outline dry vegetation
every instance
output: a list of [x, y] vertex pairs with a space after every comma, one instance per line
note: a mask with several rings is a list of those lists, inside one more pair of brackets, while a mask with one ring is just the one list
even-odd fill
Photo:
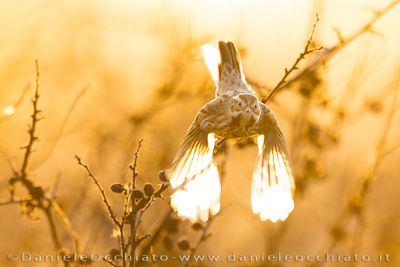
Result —
[[[298, 49], [284, 65], [280, 62], [275, 64], [276, 74], [274, 81], [257, 74], [264, 63], [253, 68], [249, 67], [247, 57], [253, 54], [250, 42], [237, 37], [241, 29], [230, 30], [242, 53], [244, 66], [249, 81], [264, 103], [268, 103], [279, 118], [288, 138], [296, 184], [295, 209], [286, 221], [274, 224], [260, 221], [250, 210], [250, 173], [255, 160], [254, 145], [246, 141], [232, 145], [226, 142], [218, 144], [216, 150], [222, 183], [222, 211], [205, 223], [192, 223], [178, 219], [169, 206], [170, 189], [163, 170], [169, 166], [180, 141], [195, 112], [204, 102], [213, 97], [213, 84], [200, 60], [199, 49], [202, 43], [227, 37], [203, 30], [188, 30], [182, 10], [166, 12], [162, 22], [149, 19], [129, 42], [135, 43], [133, 55], [125, 56], [132, 48], [125, 44], [129, 26], [139, 25], [144, 16], [131, 17], [120, 3], [106, 12], [108, 6], [102, 2], [96, 9], [110, 22], [120, 15], [118, 22], [106, 26], [101, 15], [88, 11], [89, 6], [82, 5], [75, 16], [69, 3], [53, 6], [42, 0], [41, 7], [45, 16], [56, 10], [64, 20], [57, 20], [56, 28], [47, 27], [52, 35], [64, 28], [69, 30], [59, 43], [44, 39], [42, 44], [5, 28], [11, 21], [23, 26], [30, 25], [31, 16], [26, 23], [21, 16], [38, 8], [28, 6], [15, 13], [20, 18], [6, 18], [0, 33], [11, 44], [25, 37], [20, 56], [8, 45], [0, 66], [3, 74], [0, 80], [0, 150], [1, 266], [24, 266], [30, 264], [7, 260], [8, 253], [30, 252], [34, 254], [89, 255], [94, 252], [104, 255], [185, 255], [207, 254], [224, 256], [230, 253], [253, 255], [282, 253], [308, 255], [344, 253], [390, 254], [392, 266], [396, 266], [400, 244], [399, 181], [398, 177], [400, 153], [399, 126], [400, 55], [389, 47], [400, 43], [393, 24], [400, 23], [398, 0], [374, 9], [371, 16], [355, 27], [345, 31], [335, 27], [335, 42], [326, 41], [323, 31], [333, 31], [325, 26], [324, 18], [329, 12], [327, 3], [307, 31]], [[138, 261], [114, 261], [108, 257], [98, 261], [83, 259], [37, 264], [41, 266], [107, 266], [178, 266], [182, 265], [207, 266], [220, 264], [170, 261], [154, 263], [140, 256]], [[310, 262], [294, 263], [274, 262], [267, 266], [341, 266], [349, 263]], [[160, 12], [159, 8], [137, 4], [137, 10]], [[370, 263], [351, 262], [350, 266], [376, 266]], [[243, 266], [264, 266], [259, 262], [245, 262]], [[34, 44], [35, 53], [28, 53], [29, 44]], [[28, 135], [24, 133], [24, 126], [29, 118]], [[267, 48], [256, 52], [272, 54]], [[249, 10], [257, 9], [257, 5], [248, 4]], [[10, 28], [29, 33], [29, 29]], [[283, 47], [275, 53], [286, 54]], [[39, 35], [43, 33], [40, 27], [35, 27]], [[12, 8], [12, 4], [0, 4], [7, 8]], [[257, 34], [269, 36], [258, 29]], [[54, 43], [61, 47], [53, 50]]]

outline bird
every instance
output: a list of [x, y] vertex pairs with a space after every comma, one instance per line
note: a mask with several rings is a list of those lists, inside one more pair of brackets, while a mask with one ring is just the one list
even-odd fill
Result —
[[256, 94], [246, 80], [238, 51], [235, 44], [231, 41], [218, 41], [218, 49], [210, 44], [204, 44], [201, 49], [204, 60], [216, 87], [216, 97], [201, 107], [188, 130], [168, 171], [168, 179], [173, 191], [171, 195], [171, 205], [181, 219], [188, 219], [193, 222], [205, 222], [220, 211], [220, 202], [221, 186], [218, 168], [214, 154], [215, 143], [221, 140], [234, 139], [253, 138], [257, 142], [258, 151], [251, 181], [251, 204], [253, 212], [263, 221], [269, 220], [273, 222], [284, 221], [294, 208], [293, 196], [295, 189], [295, 183], [290, 166], [287, 145], [284, 135], [275, 117], [270, 108], [259, 100]]

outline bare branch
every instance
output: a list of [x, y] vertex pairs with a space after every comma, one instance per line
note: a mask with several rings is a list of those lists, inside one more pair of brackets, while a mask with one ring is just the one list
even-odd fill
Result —
[[15, 204], [22, 204], [33, 199], [31, 195], [28, 195], [28, 196], [16, 198], [17, 197], [6, 199], [1, 199], [0, 202], [0, 206], [10, 205]]
[[79, 156], [75, 155], [75, 157], [79, 165], [83, 167], [86, 171], [88, 175], [93, 181], [96, 185], [102, 196], [103, 202], [105, 205], [108, 211], [110, 217], [114, 223], [115, 225], [119, 226], [120, 224], [119, 220], [118, 220], [113, 211], [110, 203], [107, 197], [103, 188], [100, 184], [98, 180], [94, 175], [86, 164], [84, 164]]
[[[132, 213], [130, 220], [130, 228], [131, 226], [130, 233], [129, 241], [130, 247], [130, 255], [132, 259], [134, 259], [135, 258], [137, 245], [136, 243], [137, 233], [137, 212], [135, 198], [131, 197], [131, 201]], [[137, 165], [139, 154], [140, 149], [143, 141], [143, 139], [141, 139], [138, 144], [137, 148], [134, 155], [134, 160], [133, 164], [128, 166], [132, 172], [132, 178], [131, 191], [135, 190], [136, 184], [136, 178], [139, 174], [135, 171], [137, 170]], [[136, 266], [136, 262], [137, 261], [133, 260], [130, 261], [130, 266], [132, 267]]]
[[[209, 233], [209, 229], [211, 226], [216, 217], [220, 215], [222, 212], [221, 210], [219, 213], [214, 216], [211, 216], [209, 219], [201, 229], [201, 233], [199, 238], [193, 247], [190, 248], [189, 253], [190, 257], [188, 258], [191, 259], [193, 255], [197, 252], [202, 243], [206, 241], [212, 235]], [[188, 261], [185, 265], [186, 267], [190, 266], [190, 262]]]
[[286, 88], [301, 78], [302, 76], [310, 71], [314, 71], [321, 66], [325, 64], [335, 55], [344, 48], [348, 46], [356, 40], [365, 33], [370, 32], [370, 30], [373, 26], [379, 20], [391, 10], [398, 4], [399, 4], [399, 0], [395, 0], [390, 3], [384, 8], [380, 11], [375, 13], [375, 16], [365, 23], [360, 29], [356, 31], [351, 35], [345, 38], [340, 34], [338, 29], [334, 29], [334, 30], [338, 36], [339, 42], [335, 45], [329, 48], [324, 49], [320, 56], [316, 58], [306, 67], [302, 69], [299, 73], [289, 80], [288, 80], [285, 86]]
[[79, 101], [81, 100], [88, 90], [89, 89], [89, 85], [85, 85], [79, 92], [75, 98], [74, 99], [67, 111], [63, 120], [61, 120], [61, 124], [54, 134], [53, 133], [49, 139], [50, 143], [48, 147], [42, 152], [40, 158], [37, 163], [36, 161], [35, 167], [37, 168], [48, 160], [52, 154], [58, 143], [58, 142], [62, 136], [63, 133], [66, 126], [67, 125], [74, 110], [78, 105]]
[[[53, 212], [54, 212], [59, 216], [71, 238], [74, 240], [77, 252], [79, 249], [77, 235], [72, 226], [69, 220], [65, 214], [55, 201], [55, 195], [46, 196], [46, 191], [41, 186], [35, 185], [28, 175], [28, 170], [30, 157], [33, 152], [33, 144], [39, 139], [36, 135], [37, 124], [42, 118], [39, 117], [41, 113], [38, 106], [39, 94], [39, 79], [40, 75], [39, 68], [39, 63], [37, 59], [35, 62], [36, 75], [34, 96], [32, 100], [33, 108], [30, 125], [28, 130], [29, 138], [28, 144], [23, 148], [25, 150], [20, 170], [15, 169], [9, 160], [10, 166], [14, 176], [9, 180], [10, 188], [10, 198], [5, 200], [0, 201], [0, 205], [17, 204], [23, 204], [24, 207], [28, 207], [26, 213], [29, 217], [35, 209], [42, 211], [45, 215], [50, 228], [51, 235], [55, 248], [60, 251], [63, 246], [58, 235]], [[13, 185], [20, 182], [29, 195], [16, 198], [14, 196], [15, 190]], [[27, 87], [15, 105], [19, 105], [22, 101], [28, 88]]]
[[[296, 74], [292, 75], [292, 78], [286, 80], [283, 85], [281, 85], [282, 89], [288, 87], [303, 77], [303, 76], [311, 71], [314, 71], [325, 64], [335, 55], [344, 48], [348, 46], [356, 40], [365, 33], [370, 32], [374, 25], [400, 2], [399, 0], [394, 0], [381, 10], [374, 12], [375, 15], [360, 28], [351, 35], [345, 38], [342, 35], [339, 30], [334, 28], [339, 40], [337, 44], [329, 48], [326, 48], [305, 67], [300, 71]], [[264, 90], [268, 89], [268, 86], [262, 84], [262, 83], [247, 79], [249, 83], [253, 85], [257, 88]], [[262, 99], [266, 101], [266, 97]]]
[[119, 265], [117, 265], [107, 257], [104, 257], [103, 260], [111, 266], [117, 267]]
[[147, 242], [143, 247], [141, 251], [141, 255], [147, 254], [149, 253], [151, 248], [158, 240], [163, 229], [165, 228], [169, 221], [170, 216], [173, 214], [173, 209], [171, 208], [170, 207], [167, 213], [166, 213], [158, 227], [154, 230], [150, 237], [150, 238]]
[[50, 207], [44, 207], [40, 206], [40, 207], [44, 212], [46, 216], [48, 223], [50, 227], [50, 230], [53, 241], [57, 250], [61, 250], [62, 246], [58, 235], [55, 222]]
[[143, 141], [143, 139], [141, 139], [138, 144], [138, 146], [135, 152], [134, 157], [134, 161], [132, 165], [129, 165], [130, 170], [131, 168], [132, 174], [132, 188], [135, 189], [136, 183], [136, 179], [137, 175], [138, 175], [136, 171], [137, 167], [137, 163], [140, 149], [142, 145]]
[[286, 81], [290, 74], [296, 70], [297, 70], [300, 63], [306, 56], [315, 52], [323, 49], [323, 47], [318, 47], [310, 48], [315, 30], [319, 20], [318, 14], [316, 14], [315, 22], [314, 23], [311, 30], [310, 35], [303, 50], [289, 69], [285, 69], [285, 71], [284, 75], [278, 83], [272, 90], [266, 98], [262, 98], [261, 102], [266, 103], [273, 97], [275, 93], [284, 87], [287, 82]]
[[36, 127], [37, 123], [40, 119], [38, 116], [41, 112], [38, 108], [39, 92], [39, 65], [38, 60], [35, 61], [36, 71], [36, 79], [35, 84], [36, 82], [34, 97], [32, 101], [33, 105], [33, 113], [31, 116], [31, 124], [28, 131], [29, 135], [29, 139], [28, 144], [23, 148], [25, 148], [25, 152], [23, 161], [20, 172], [22, 181], [23, 180], [27, 180], [27, 176], [26, 171], [28, 166], [30, 155], [31, 155], [33, 151], [32, 150], [34, 142], [38, 140], [38, 137], [35, 136]]
[[400, 144], [398, 144], [388, 149], [384, 152], [382, 152], [382, 157], [386, 157], [390, 155], [392, 153], [399, 149], [400, 149]]
[[73, 241], [74, 243], [76, 252], [80, 253], [79, 239], [78, 235], [74, 228], [73, 227], [71, 222], [63, 210], [55, 200], [52, 200], [50, 203], [51, 207], [55, 213], [59, 218], [63, 224], [66, 230]]
[[[375, 180], [380, 166], [386, 154], [383, 149], [386, 147], [387, 137], [393, 124], [393, 119], [398, 107], [396, 104], [399, 91], [399, 82], [398, 80], [393, 88], [394, 92], [392, 99], [391, 106], [388, 112], [386, 119], [383, 124], [383, 130], [378, 139], [373, 160], [366, 170], [368, 171], [360, 177], [359, 182], [355, 191], [349, 198], [346, 205], [339, 214], [341, 214], [337, 218], [335, 223], [332, 228], [332, 239], [327, 247], [329, 248], [328, 252], [331, 252], [343, 238], [346, 233], [345, 232], [346, 227], [352, 217], [356, 218], [358, 223], [360, 223], [358, 231], [355, 235], [356, 241], [352, 249], [357, 249], [357, 242], [360, 242], [362, 236], [356, 236], [356, 234], [361, 235], [363, 230], [363, 220], [364, 216], [363, 205], [371, 186]], [[316, 266], [325, 266], [326, 263], [319, 262]]]

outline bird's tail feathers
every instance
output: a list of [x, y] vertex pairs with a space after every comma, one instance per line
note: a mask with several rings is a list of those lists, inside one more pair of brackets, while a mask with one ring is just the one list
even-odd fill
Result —
[[218, 82], [225, 79], [232, 79], [232, 73], [238, 78], [245, 81], [245, 77], [243, 72], [239, 54], [235, 45], [232, 41], [224, 42], [225, 41], [220, 41], [218, 46], [218, 50], [210, 44], [204, 44], [201, 49], [202, 55], [205, 62], [212, 78], [218, 88]]
[[231, 41], [226, 42], [220, 41], [219, 44], [219, 48], [220, 56], [221, 60], [219, 66], [219, 78], [220, 80], [224, 78], [224, 72], [227, 71], [230, 75], [234, 70], [242, 80], [244, 80], [244, 76], [241, 63], [240, 61], [240, 57], [236, 47], [234, 43]]

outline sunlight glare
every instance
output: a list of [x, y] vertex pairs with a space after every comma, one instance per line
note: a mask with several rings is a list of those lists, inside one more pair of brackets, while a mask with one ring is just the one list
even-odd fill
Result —
[[212, 78], [215, 84], [217, 84], [218, 80], [218, 66], [220, 59], [219, 53], [217, 49], [213, 46], [210, 44], [204, 44], [201, 49], [203, 58], [206, 64]]
[[[191, 164], [186, 164], [178, 169], [178, 173], [174, 173], [170, 181], [173, 188], [183, 185], [183, 187], [172, 194], [171, 199], [171, 205], [175, 211], [176, 210], [179, 217], [195, 222], [200, 220], [204, 222], [208, 220], [210, 214], [214, 215], [218, 213], [220, 208], [220, 201], [219, 203], [221, 187], [217, 168], [212, 160], [212, 155], [215, 142], [215, 138], [213, 134], [208, 134], [208, 152], [198, 155], [191, 153], [190, 157], [196, 157], [197, 159], [196, 166], [202, 166], [201, 170], [198, 167], [192, 168]], [[185, 173], [193, 174], [184, 177], [182, 183], [181, 180]], [[184, 170], [183, 172], [179, 172], [179, 170]]]
[[10, 105], [6, 106], [3, 110], [3, 114], [6, 116], [10, 116], [14, 114], [15, 112], [15, 107], [13, 105]]
[[292, 195], [292, 191], [294, 188], [293, 179], [290, 170], [286, 167], [284, 155], [278, 151], [273, 149], [270, 151], [267, 159], [263, 159], [262, 153], [263, 153], [264, 136], [261, 135], [257, 138], [257, 142], [259, 150], [257, 160], [257, 164], [253, 176], [251, 195], [251, 201], [253, 213], [260, 215], [261, 220], [271, 220], [272, 222], [283, 221], [287, 218], [289, 214], [294, 208], [294, 203]]

